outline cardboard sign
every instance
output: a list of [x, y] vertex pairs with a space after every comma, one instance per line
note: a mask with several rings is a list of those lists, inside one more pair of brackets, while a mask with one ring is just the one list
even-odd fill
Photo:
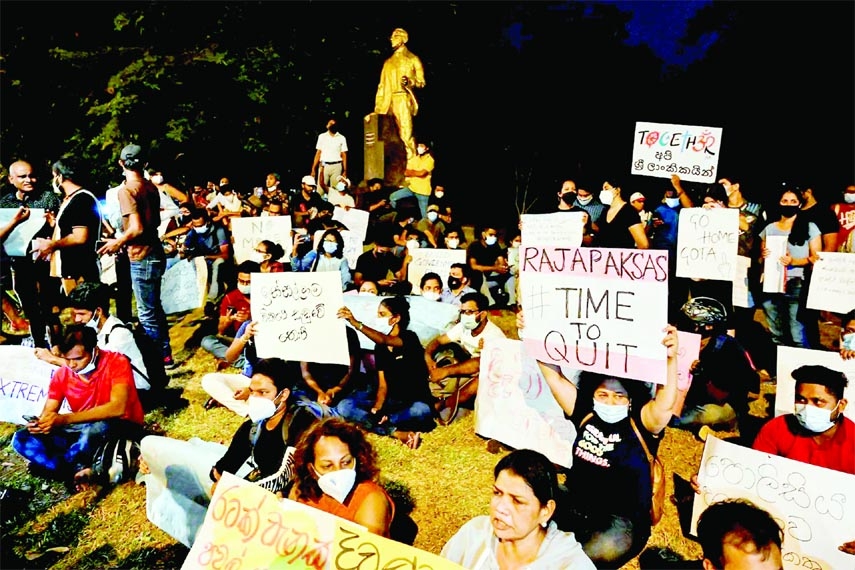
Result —
[[732, 290], [732, 304], [736, 307], [752, 307], [749, 285], [748, 271], [752, 262], [749, 257], [741, 256], [737, 256], [736, 261], [736, 268]]
[[290, 258], [290, 253], [292, 249], [291, 226], [291, 216], [250, 217], [230, 217], [230, 226], [232, 235], [235, 264], [239, 264], [249, 259], [256, 246], [263, 240], [268, 240], [278, 244], [284, 249], [285, 254], [281, 260], [273, 260], [287, 262]]
[[[35, 358], [34, 348], [9, 345], [0, 345], [0, 421], [23, 425], [27, 424], [22, 415], [40, 415], [46, 402], [50, 380], [58, 367]], [[72, 412], [66, 400], [62, 402], [60, 413]]]
[[[28, 219], [20, 223], [7, 237], [3, 243], [3, 247], [7, 255], [15, 257], [21, 257], [25, 255], [32, 239], [45, 224], [45, 210], [38, 208], [31, 208]], [[0, 208], [0, 227], [4, 227], [10, 223], [18, 211], [18, 208]]]
[[677, 331], [678, 339], [678, 357], [677, 361], [678, 371], [678, 390], [677, 399], [672, 410], [673, 415], [677, 416], [681, 416], [686, 396], [691, 385], [692, 377], [690, 370], [694, 361], [699, 359], [699, 355], [701, 336], [702, 335], [683, 331]]
[[344, 241], [344, 256], [348, 261], [349, 266], [351, 270], [355, 269], [358, 257], [363, 253], [369, 220], [369, 212], [354, 208], [346, 209], [338, 206], [334, 208], [333, 219], [340, 222], [346, 226], [347, 230], [340, 231]]
[[279, 499], [267, 490], [225, 472], [216, 488], [202, 526], [182, 566], [183, 570], [214, 568], [252, 569], [261, 568], [297, 568], [305, 570], [338, 570], [348, 568], [389, 568], [429, 570], [463, 570], [460, 566], [439, 556], [368, 532], [364, 527], [320, 510], [286, 499]]
[[742, 498], [769, 512], [784, 530], [782, 549], [783, 566], [786, 570], [795, 569], [833, 570], [853, 567], [853, 557], [838, 550], [838, 546], [852, 540], [855, 527], [855, 475], [832, 470], [772, 455], [719, 440], [710, 435], [706, 441], [698, 477], [702, 491], [694, 498], [691, 532], [697, 535], [697, 519], [707, 506], [728, 498]]
[[208, 270], [206, 260], [200, 256], [192, 259], [182, 259], [166, 270], [162, 278], [161, 291], [161, 300], [165, 314], [170, 314], [194, 310], [204, 306], [207, 293], [207, 280]]
[[777, 351], [776, 387], [774, 416], [778, 416], [794, 412], [795, 394], [795, 381], [790, 373], [797, 368], [807, 365], [820, 365], [833, 370], [843, 372], [849, 381], [848, 385], [844, 390], [844, 396], [850, 403], [843, 411], [844, 415], [855, 421], [855, 407], [851, 404], [855, 399], [855, 359], [845, 360], [840, 356], [839, 352], [798, 348], [794, 347], [778, 346]]
[[835, 252], [819, 252], [820, 259], [814, 264], [808, 293], [807, 304], [808, 308], [823, 310], [844, 314], [855, 309], [855, 254]]
[[639, 379], [648, 382], [664, 383], [666, 379], [666, 349], [661, 343], [667, 321], [668, 252], [663, 250], [642, 250], [611, 248], [573, 248], [535, 247], [522, 245], [520, 263], [520, 296], [527, 324], [522, 332], [527, 352], [539, 361], [608, 374], [618, 377]]
[[676, 276], [681, 277], [733, 281], [736, 276], [738, 249], [739, 221], [739, 210], [734, 208], [685, 208], [680, 211], [678, 227]]
[[784, 292], [784, 288], [786, 275], [786, 267], [781, 264], [780, 259], [787, 253], [787, 236], [779, 236], [767, 236], [765, 239], [765, 247], [770, 250], [770, 254], [764, 258], [763, 289], [763, 293], [779, 293]]
[[544, 214], [521, 214], [521, 236], [523, 244], [535, 246], [556, 246], [563, 247], [572, 246], [577, 247], [581, 245], [584, 231], [583, 212], [556, 212]]
[[568, 468], [572, 467], [572, 452], [577, 433], [574, 424], [566, 418], [563, 411], [553, 396], [543, 376], [535, 359], [526, 354], [522, 341], [508, 339], [491, 339], [486, 341], [481, 354], [481, 372], [475, 404], [475, 431], [484, 437], [495, 439], [517, 449], [531, 449], [541, 452], [554, 463]]
[[717, 168], [721, 148], [722, 128], [645, 122], [637, 122], [633, 136], [631, 174], [670, 179], [673, 174], [677, 174], [684, 181], [712, 183], [718, 179]]
[[341, 279], [338, 272], [278, 273], [252, 273], [251, 313], [258, 324], [258, 331], [254, 339], [258, 358], [276, 357], [297, 361], [340, 364], [349, 364], [349, 358], [344, 321], [336, 316], [338, 309], [343, 306]]
[[426, 273], [433, 272], [438, 274], [444, 287], [452, 264], [457, 263], [466, 264], [466, 250], [458, 249], [441, 249], [419, 248], [410, 253], [412, 259], [408, 266], [407, 271], [408, 280], [413, 286], [412, 293], [421, 294], [420, 283], [422, 276]]

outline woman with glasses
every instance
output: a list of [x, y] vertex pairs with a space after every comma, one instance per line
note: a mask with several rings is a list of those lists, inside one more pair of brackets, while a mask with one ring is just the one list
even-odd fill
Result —
[[[310, 271], [338, 271], [341, 277], [342, 291], [346, 291], [354, 287], [350, 269], [347, 261], [344, 257], [344, 241], [338, 229], [327, 229], [323, 233], [316, 249], [307, 251], [303, 255], [299, 254], [300, 250], [299, 243], [296, 239], [291, 260], [291, 267], [293, 271], [303, 272]], [[304, 240], [309, 238], [304, 236]]]
[[286, 272], [286, 267], [280, 260], [285, 254], [284, 247], [270, 240], [262, 240], [256, 246], [253, 252], [251, 259], [259, 264], [261, 273]]

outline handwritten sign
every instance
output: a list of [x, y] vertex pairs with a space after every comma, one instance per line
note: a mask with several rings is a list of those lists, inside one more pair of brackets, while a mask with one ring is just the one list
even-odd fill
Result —
[[763, 287], [763, 293], [779, 293], [784, 292], [784, 286], [786, 274], [786, 269], [779, 261], [787, 252], [787, 236], [767, 236], [765, 239], [765, 247], [770, 250], [770, 254], [764, 258]]
[[712, 183], [717, 180], [717, 167], [720, 154], [722, 135], [722, 128], [645, 122], [637, 122], [633, 138], [631, 174], [670, 179], [673, 174], [677, 174], [682, 180], [687, 181]]
[[680, 277], [697, 278], [732, 281], [736, 275], [738, 248], [739, 220], [739, 210], [734, 208], [685, 208], [680, 211], [678, 225], [676, 274]]
[[[7, 255], [20, 257], [26, 255], [29, 244], [38, 231], [46, 224], [44, 209], [31, 208], [29, 218], [17, 226], [7, 237], [3, 243], [4, 249]], [[4, 227], [10, 223], [15, 216], [18, 210], [17, 208], [0, 208], [0, 227]]]
[[[844, 397], [850, 402], [855, 401], [855, 359], [845, 360], [840, 356], [839, 352], [790, 347], [778, 346], [777, 351], [775, 410], [775, 417], [789, 413], [793, 413], [795, 398], [795, 381], [792, 377], [792, 371], [801, 366], [810, 365], [820, 365], [844, 373], [849, 381], [848, 385], [844, 390]], [[844, 415], [855, 421], [855, 406], [849, 405], [844, 410]]]
[[251, 313], [258, 322], [258, 331], [255, 337], [257, 355], [261, 358], [278, 357], [288, 360], [323, 363], [349, 364], [345, 325], [336, 315], [337, 310], [344, 305], [341, 288], [341, 280], [339, 272], [281, 273], [253, 273], [251, 277], [253, 293], [251, 297]]
[[814, 264], [807, 301], [807, 308], [831, 311], [843, 314], [855, 309], [855, 257], [852, 253], [832, 252], [821, 252], [819, 260]]
[[574, 424], [565, 418], [563, 411], [554, 398], [534, 358], [527, 354], [521, 341], [509, 339], [491, 339], [486, 341], [481, 354], [481, 371], [475, 410], [475, 431], [482, 436], [495, 439], [517, 449], [527, 448], [541, 452], [554, 463], [568, 468], [572, 467], [572, 452], [577, 433]]
[[581, 245], [584, 231], [583, 212], [555, 212], [544, 214], [521, 214], [521, 235], [523, 243], [534, 246], [570, 246], [577, 247]]
[[340, 570], [361, 568], [366, 560], [371, 560], [370, 567], [416, 570], [461, 570], [459, 566], [439, 556], [371, 533], [361, 526], [323, 511], [285, 499], [279, 499], [268, 491], [225, 472], [216, 488], [214, 495], [196, 539], [182, 566], [183, 570], [204, 569], [252, 570], [262, 568], [297, 568], [307, 570]]
[[[24, 425], [26, 423], [22, 415], [40, 415], [46, 401], [51, 377], [58, 367], [35, 358], [34, 349], [27, 347], [6, 345], [0, 347], [0, 421]], [[67, 413], [71, 411], [67, 401], [63, 401], [59, 413]]]
[[334, 208], [333, 216], [333, 220], [339, 221], [347, 227], [347, 230], [341, 231], [344, 242], [344, 256], [348, 261], [349, 267], [353, 270], [356, 266], [356, 262], [359, 256], [363, 253], [369, 220], [369, 212], [354, 208], [346, 209], [338, 206]]
[[737, 256], [736, 261], [736, 267], [732, 290], [732, 304], [736, 307], [751, 307], [751, 299], [749, 289], [749, 282], [748, 271], [752, 262], [750, 258], [745, 256]]
[[466, 250], [458, 249], [438, 249], [420, 248], [411, 252], [412, 259], [407, 270], [408, 280], [413, 286], [413, 294], [420, 294], [420, 283], [422, 276], [426, 273], [433, 272], [439, 275], [444, 285], [446, 281], [453, 263], [466, 263]]
[[855, 476], [772, 455], [719, 440], [710, 435], [706, 441], [698, 477], [702, 492], [695, 496], [692, 517], [692, 533], [697, 535], [697, 518], [708, 506], [727, 498], [740, 498], [748, 500], [772, 514], [784, 531], [782, 550], [783, 565], [786, 570], [808, 568], [816, 570], [852, 568], [853, 557], [839, 551], [838, 546], [851, 540], [855, 522]]
[[235, 263], [238, 264], [251, 258], [251, 254], [260, 241], [269, 240], [282, 246], [285, 252], [282, 261], [287, 261], [292, 248], [291, 229], [291, 216], [270, 216], [268, 217], [234, 217], [230, 218]]
[[190, 259], [183, 259], [179, 261], [165, 272], [162, 278], [161, 293], [161, 300], [165, 314], [171, 314], [193, 310], [204, 306], [207, 289], [207, 277], [208, 271], [206, 262], [202, 257]]
[[677, 331], [679, 345], [677, 362], [678, 372], [678, 390], [677, 399], [672, 409], [673, 416], [681, 416], [686, 397], [692, 381], [691, 366], [695, 360], [698, 360], [699, 356], [701, 337], [699, 334], [682, 331]]
[[538, 360], [628, 378], [664, 383], [666, 376], [666, 349], [661, 343], [667, 321], [668, 252], [663, 250], [642, 250], [611, 248], [531, 247], [524, 244], [521, 248], [520, 296], [527, 324], [522, 332], [527, 352]]

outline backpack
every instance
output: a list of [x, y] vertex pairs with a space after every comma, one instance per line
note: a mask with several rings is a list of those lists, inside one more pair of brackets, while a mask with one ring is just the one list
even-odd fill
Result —
[[[659, 458], [652, 455], [634, 420], [630, 417], [630, 422], [633, 430], [636, 435], [647, 458], [650, 468], [651, 485], [652, 489], [650, 516], [652, 525], [656, 525], [661, 519], [663, 514], [666, 494], [666, 481], [664, 465]], [[578, 428], [580, 431], [582, 427], [594, 414], [590, 413], [581, 421]]]
[[131, 480], [135, 477], [138, 470], [141, 451], [138, 443], [130, 439], [120, 438], [111, 438], [101, 445], [94, 454], [92, 464], [93, 480], [102, 484], [117, 484]]
[[117, 328], [123, 328], [129, 330], [132, 334], [136, 345], [140, 351], [147, 373], [145, 374], [131, 363], [134, 372], [144, 377], [150, 385], [153, 392], [165, 389], [169, 382], [169, 377], [164, 366], [163, 355], [160, 346], [146, 333], [141, 325], [132, 325], [121, 323], [114, 325], [105, 337], [105, 341], [108, 345], [110, 334]]

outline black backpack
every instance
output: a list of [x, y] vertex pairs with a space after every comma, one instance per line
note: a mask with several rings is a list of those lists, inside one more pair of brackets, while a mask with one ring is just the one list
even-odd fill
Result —
[[94, 481], [103, 485], [114, 485], [134, 479], [138, 470], [141, 453], [139, 444], [131, 439], [119, 438], [111, 438], [100, 446], [96, 451], [93, 457], [92, 468]]
[[146, 333], [141, 325], [130, 325], [122, 323], [113, 326], [108, 333], [105, 339], [106, 344], [109, 344], [109, 336], [115, 328], [124, 328], [131, 331], [136, 345], [141, 353], [147, 374], [144, 373], [131, 363], [134, 372], [139, 374], [147, 379], [151, 387], [151, 391], [161, 391], [165, 389], [169, 382], [169, 377], [164, 366], [162, 350], [158, 344], [150, 337]]

